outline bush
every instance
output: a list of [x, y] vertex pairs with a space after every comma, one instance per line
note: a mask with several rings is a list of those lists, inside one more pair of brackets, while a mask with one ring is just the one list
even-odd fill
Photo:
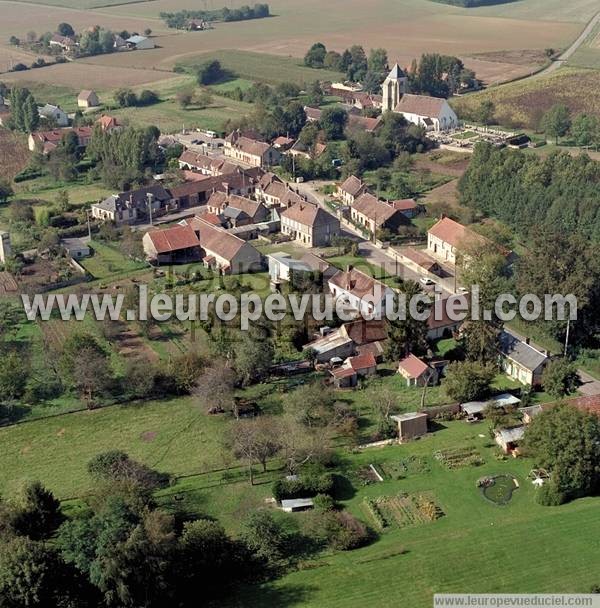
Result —
[[334, 479], [333, 475], [327, 473], [322, 475], [307, 475], [294, 479], [280, 479], [274, 482], [272, 489], [274, 498], [278, 501], [285, 499], [303, 498], [314, 497], [320, 494], [331, 496], [334, 490]]
[[323, 542], [333, 549], [338, 550], [351, 550], [365, 545], [368, 541], [370, 536], [367, 528], [362, 522], [346, 511], [336, 512], [337, 511], [313, 512], [311, 519], [311, 533], [318, 541]]
[[97, 480], [130, 483], [151, 490], [167, 486], [170, 480], [168, 475], [154, 470], [139, 462], [132, 460], [127, 453], [117, 450], [111, 450], [97, 455], [88, 462], [87, 469], [89, 474]]
[[319, 494], [315, 496], [313, 501], [315, 510], [323, 512], [326, 512], [335, 510], [336, 506], [335, 500], [330, 496], [326, 494]]
[[543, 506], [558, 506], [566, 502], [566, 496], [558, 489], [554, 483], [549, 482], [539, 488], [536, 494], [537, 503]]
[[21, 172], [17, 173], [13, 179], [14, 182], [17, 183], [37, 178], [43, 174], [37, 169], [27, 167], [21, 171]]

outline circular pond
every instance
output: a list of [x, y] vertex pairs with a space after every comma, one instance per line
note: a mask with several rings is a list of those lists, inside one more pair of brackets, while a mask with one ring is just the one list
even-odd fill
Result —
[[480, 479], [478, 483], [483, 495], [488, 500], [499, 505], [505, 505], [509, 503], [515, 490], [519, 487], [517, 480], [512, 475], [498, 475]]

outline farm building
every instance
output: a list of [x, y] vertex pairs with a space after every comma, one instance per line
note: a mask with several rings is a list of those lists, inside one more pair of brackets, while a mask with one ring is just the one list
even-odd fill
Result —
[[398, 425], [399, 440], [401, 443], [422, 437], [427, 434], [427, 425], [428, 417], [426, 413], [418, 412], [411, 412], [403, 414], [390, 416]]
[[87, 109], [88, 108], [99, 107], [100, 103], [98, 96], [95, 91], [91, 90], [82, 90], [79, 94], [77, 99], [78, 107]]
[[315, 506], [311, 498], [298, 498], [296, 499], [283, 499], [281, 502], [281, 507], [283, 511], [288, 512], [292, 512], [301, 511], [311, 509]]
[[143, 50], [154, 49], [155, 45], [153, 41], [149, 38], [144, 36], [138, 35], [134, 35], [129, 38], [125, 41], [130, 49]]
[[78, 238], [65, 238], [60, 241], [60, 245], [64, 248], [69, 257], [75, 260], [81, 259], [90, 256], [91, 252], [90, 247], [84, 239]]
[[91, 206], [92, 217], [104, 221], [112, 221], [118, 224], [129, 224], [156, 213], [167, 206], [171, 199], [170, 195], [161, 184], [157, 184], [112, 195], [100, 202]]
[[277, 284], [283, 281], [289, 281], [292, 272], [298, 272], [307, 273], [311, 272], [311, 268], [302, 261], [292, 258], [292, 256], [284, 252], [275, 252], [267, 256], [269, 267], [269, 276], [272, 283]]
[[147, 259], [153, 263], [160, 264], [183, 263], [199, 261], [201, 257], [200, 243], [193, 229], [188, 226], [176, 226], [161, 230], [153, 230], [146, 233], [143, 238], [143, 246]]
[[460, 407], [463, 412], [468, 416], [482, 417], [486, 409], [491, 408], [500, 408], [516, 406], [520, 403], [520, 399], [509, 393], [504, 393], [485, 401], [475, 401], [463, 403]]

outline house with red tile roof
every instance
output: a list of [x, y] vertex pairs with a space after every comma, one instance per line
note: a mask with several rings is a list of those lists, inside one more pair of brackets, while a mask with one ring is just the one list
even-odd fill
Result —
[[281, 232], [300, 244], [310, 247], [317, 247], [330, 245], [333, 238], [340, 234], [340, 224], [339, 219], [326, 211], [319, 206], [305, 201], [294, 204], [281, 213]]
[[261, 254], [247, 242], [219, 227], [198, 217], [188, 220], [182, 220], [181, 225], [192, 227], [200, 243], [202, 259], [205, 266], [213, 269], [223, 274], [238, 274], [262, 270], [263, 264], [263, 259]]
[[48, 154], [56, 149], [67, 133], [73, 132], [76, 134], [79, 146], [85, 148], [88, 144], [92, 135], [92, 127], [85, 126], [79, 127], [70, 127], [45, 131], [39, 131], [29, 135], [28, 146], [31, 151], [39, 150], [44, 154]]
[[344, 362], [344, 368], [351, 369], [357, 374], [358, 377], [368, 377], [376, 374], [377, 370], [377, 364], [374, 355], [370, 353], [363, 354], [350, 357]]
[[406, 379], [407, 386], [424, 386], [433, 382], [433, 376], [437, 377], [437, 372], [422, 360], [410, 353], [399, 362], [397, 371], [402, 377]]
[[355, 199], [351, 207], [351, 217], [354, 222], [366, 228], [371, 234], [375, 234], [379, 230], [388, 230], [392, 232], [397, 231], [400, 226], [409, 224], [410, 220], [399, 210], [388, 203], [379, 199], [370, 193], [366, 192]]
[[429, 229], [427, 246], [428, 252], [439, 259], [454, 265], [460, 248], [467, 247], [472, 244], [476, 244], [489, 242], [486, 238], [473, 231], [473, 230], [457, 222], [448, 217], [442, 217], [436, 224]]
[[146, 233], [142, 240], [145, 254], [147, 258], [151, 263], [160, 264], [187, 263], [201, 260], [201, 251], [200, 242], [192, 227], [178, 225], [170, 228], [151, 230]]
[[123, 127], [122, 123], [115, 117], [104, 115], [97, 119], [96, 124], [100, 125], [103, 132], [111, 132], [121, 130]]
[[225, 138], [223, 150], [224, 155], [231, 158], [254, 167], [266, 167], [278, 164], [282, 154], [275, 148], [268, 143], [243, 135], [239, 130], [233, 132]]
[[340, 199], [345, 205], [352, 205], [356, 198], [360, 196], [368, 190], [368, 186], [359, 178], [353, 175], [349, 175], [342, 183], [337, 185], [336, 190], [336, 197]]
[[349, 265], [345, 271], [340, 270], [329, 281], [329, 290], [336, 300], [341, 299], [347, 306], [356, 310], [357, 314], [365, 317], [382, 314], [385, 310], [386, 298], [394, 295], [394, 291], [389, 287], [380, 281]]

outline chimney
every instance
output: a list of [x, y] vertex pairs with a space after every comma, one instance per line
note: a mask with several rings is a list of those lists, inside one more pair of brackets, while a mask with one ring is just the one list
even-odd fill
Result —
[[346, 272], [350, 273], [353, 270], [353, 266], [349, 264], [346, 268]]

